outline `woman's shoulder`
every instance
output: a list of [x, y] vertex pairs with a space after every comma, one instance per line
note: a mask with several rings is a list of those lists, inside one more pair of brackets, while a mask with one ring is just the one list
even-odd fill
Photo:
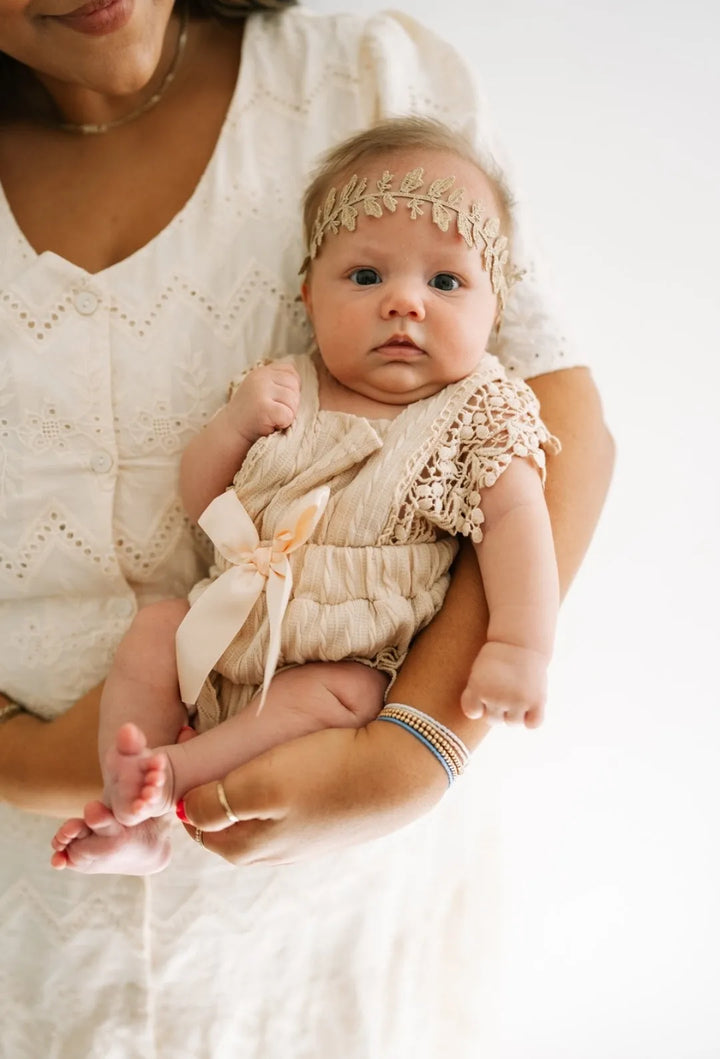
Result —
[[[410, 109], [440, 111], [451, 105], [458, 121], [457, 107], [472, 98], [467, 67], [452, 45], [411, 16], [399, 11], [320, 13], [302, 6], [288, 8], [279, 15], [259, 17], [253, 30], [256, 46], [265, 52], [271, 69], [281, 78], [292, 74], [300, 66], [310, 77], [317, 77], [317, 90], [321, 92], [328, 79], [341, 83], [347, 75], [373, 96], [379, 96], [380, 114]], [[279, 53], [290, 66], [283, 67], [277, 62]]]
[[394, 33], [398, 35], [419, 38], [426, 36], [438, 39], [432, 32], [411, 16], [403, 12], [392, 10], [383, 10], [375, 12], [345, 11], [326, 13], [316, 11], [301, 4], [292, 6], [277, 14], [258, 16], [255, 27], [267, 36], [316, 37], [352, 44], [355, 39], [365, 39], [375, 34]]

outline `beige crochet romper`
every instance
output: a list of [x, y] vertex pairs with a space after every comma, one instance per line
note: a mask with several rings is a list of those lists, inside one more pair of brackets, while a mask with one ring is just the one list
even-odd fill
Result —
[[[263, 540], [270, 539], [276, 521], [292, 502], [319, 485], [328, 485], [332, 495], [311, 540], [291, 556], [294, 589], [282, 624], [282, 642], [278, 668], [316, 660], [356, 659], [395, 676], [416, 633], [432, 619], [444, 600], [459, 533], [481, 541], [480, 490], [493, 484], [515, 455], [533, 459], [544, 478], [545, 452], [559, 448], [540, 420], [538, 401], [524, 382], [509, 382], [498, 359], [486, 353], [476, 373], [409, 407], [393, 420], [370, 420], [345, 413], [319, 410], [317, 374], [311, 356], [288, 357], [300, 374], [302, 399], [293, 426], [256, 441], [232, 484]], [[196, 726], [203, 731], [243, 708], [260, 689], [269, 635], [264, 592], [204, 685], [198, 702]], [[211, 578], [229, 567], [217, 552]], [[191, 601], [201, 592], [204, 582], [191, 592]]]

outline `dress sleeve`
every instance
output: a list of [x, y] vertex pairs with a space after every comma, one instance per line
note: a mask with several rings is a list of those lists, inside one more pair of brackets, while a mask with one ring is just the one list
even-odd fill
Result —
[[500, 332], [492, 338], [488, 350], [499, 358], [511, 378], [523, 379], [585, 363], [565, 336], [565, 330], [553, 304], [553, 294], [533, 248], [525, 208], [492, 125], [487, 102], [479, 88], [475, 73], [454, 48], [405, 13], [394, 12], [380, 14], [367, 19], [359, 66], [363, 98], [368, 101], [367, 123], [394, 115], [417, 113], [433, 117], [463, 132], [475, 146], [482, 161], [503, 183], [509, 194], [513, 224], [513, 264], [525, 275], [510, 291]]
[[433, 452], [422, 468], [410, 491], [409, 503], [428, 523], [450, 534], [468, 536], [476, 543], [481, 542], [484, 517], [481, 506], [481, 490], [491, 487], [515, 457], [530, 459], [537, 467], [545, 483], [545, 452], [556, 453], [561, 449], [558, 440], [550, 434], [540, 418], [537, 398], [525, 383], [501, 379], [485, 383], [474, 391], [445, 430]]

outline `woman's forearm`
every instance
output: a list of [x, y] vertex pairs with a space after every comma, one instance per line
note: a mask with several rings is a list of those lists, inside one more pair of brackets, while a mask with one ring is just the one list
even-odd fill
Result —
[[442, 608], [433, 620], [415, 639], [391, 692], [392, 700], [419, 708], [450, 728], [473, 750], [490, 730], [485, 721], [471, 720], [460, 710], [460, 699], [479, 649], [486, 640], [488, 613], [476, 556], [471, 544], [464, 542], [454, 567], [452, 581]]
[[527, 381], [540, 401], [542, 418], [549, 430], [558, 437], [562, 445], [562, 452], [548, 459], [548, 472], [545, 494], [552, 525], [559, 576], [561, 599], [565, 595], [585, 555], [599, 518], [608, 491], [614, 464], [614, 443], [604, 420], [599, 395], [588, 368], [573, 368], [536, 377]]
[[0, 733], [0, 800], [27, 810], [61, 818], [79, 813], [86, 802], [100, 796], [102, 788], [97, 749], [98, 712], [101, 686], [89, 692], [68, 711], [51, 722], [46, 722], [24, 712], [1, 726]]
[[[560, 455], [549, 457], [546, 496], [552, 527], [558, 568], [561, 596], [565, 594], [587, 550], [609, 486], [614, 456], [613, 442], [603, 420], [599, 396], [587, 368], [575, 368], [535, 378], [529, 382], [540, 400], [542, 417], [549, 430], [559, 438], [564, 448]], [[472, 547], [464, 543], [454, 569], [452, 583], [441, 612], [415, 640], [391, 693], [393, 700], [414, 705], [453, 729], [471, 748], [477, 745], [489, 729], [482, 721], [469, 720], [458, 705], [473, 662], [486, 637], [488, 614], [478, 566]]]

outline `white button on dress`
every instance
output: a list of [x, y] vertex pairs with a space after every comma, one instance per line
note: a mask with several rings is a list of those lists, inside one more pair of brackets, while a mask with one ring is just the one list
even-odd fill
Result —
[[105, 450], [101, 449], [92, 454], [90, 461], [90, 465], [92, 470], [97, 473], [106, 473], [113, 467], [113, 458], [111, 454]]
[[89, 290], [81, 290], [74, 296], [73, 303], [77, 311], [82, 315], [92, 315], [98, 307], [99, 299], [95, 293]]

